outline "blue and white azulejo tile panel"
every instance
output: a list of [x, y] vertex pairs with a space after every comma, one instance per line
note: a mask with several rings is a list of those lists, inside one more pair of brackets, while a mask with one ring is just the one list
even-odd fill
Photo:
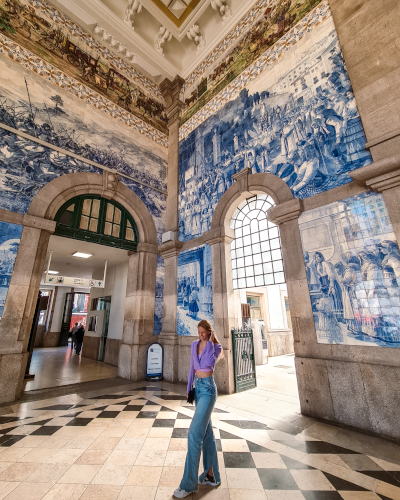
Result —
[[11, 277], [19, 245], [23, 227], [21, 226], [4, 222], [0, 222], [0, 319], [2, 315], [8, 291]]
[[377, 193], [367, 192], [349, 198], [303, 213], [299, 222], [310, 294], [318, 340], [320, 343], [392, 347], [400, 347], [400, 252], [382, 195]]
[[177, 327], [178, 335], [193, 336], [197, 336], [197, 325], [201, 319], [206, 319], [213, 323], [213, 302], [212, 279], [211, 248], [208, 244], [193, 249], [184, 251], [178, 256], [178, 304]]
[[[219, 199], [232, 183], [232, 175], [248, 166], [253, 173], [268, 173], [278, 176], [286, 182], [296, 198], [304, 199], [352, 181], [348, 173], [371, 162], [371, 156], [365, 148], [366, 140], [332, 18], [304, 37], [271, 68], [267, 69], [240, 91], [239, 95], [233, 91], [229, 101], [180, 141], [179, 162], [180, 221], [179, 226], [179, 237], [183, 242], [198, 236], [210, 229], [212, 216]], [[225, 99], [227, 90], [218, 94]]]

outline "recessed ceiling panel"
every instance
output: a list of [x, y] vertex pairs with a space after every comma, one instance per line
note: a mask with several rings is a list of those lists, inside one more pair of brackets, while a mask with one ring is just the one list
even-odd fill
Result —
[[172, 22], [179, 28], [198, 4], [207, 0], [151, 0]]

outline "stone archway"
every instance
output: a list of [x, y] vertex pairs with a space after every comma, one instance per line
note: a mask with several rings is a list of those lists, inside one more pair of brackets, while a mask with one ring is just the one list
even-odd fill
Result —
[[216, 372], [216, 380], [220, 391], [230, 393], [234, 392], [234, 377], [231, 336], [231, 329], [239, 326], [239, 319], [236, 314], [236, 310], [234, 302], [230, 245], [234, 238], [234, 233], [230, 226], [230, 220], [237, 206], [243, 201], [253, 195], [265, 193], [271, 196], [277, 205], [268, 210], [268, 219], [280, 226], [283, 259], [291, 311], [293, 331], [296, 352], [300, 342], [300, 332], [303, 325], [307, 325], [308, 330], [313, 329], [315, 333], [311, 303], [308, 291], [308, 286], [298, 222], [298, 218], [302, 212], [302, 205], [300, 200], [294, 198], [290, 189], [284, 181], [275, 175], [264, 173], [250, 174], [250, 169], [246, 169], [233, 176], [236, 182], [224, 193], [215, 209], [210, 230], [205, 235], [204, 241], [212, 246], [212, 253], [214, 318], [215, 330], [221, 334], [225, 356], [224, 362], [220, 363]]
[[119, 354], [118, 372], [121, 377], [136, 380], [144, 379], [146, 346], [152, 341], [154, 320], [157, 254], [157, 232], [152, 216], [140, 198], [126, 186], [119, 182], [116, 175], [105, 171], [102, 175], [91, 173], [73, 173], [57, 178], [42, 188], [34, 198], [23, 220], [23, 230], [0, 326], [0, 335], [2, 342], [0, 353], [2, 367], [0, 381], [1, 403], [15, 401], [23, 391], [23, 381], [27, 357], [27, 346], [49, 240], [55, 229], [54, 217], [60, 207], [68, 200], [81, 194], [95, 194], [118, 202], [130, 213], [136, 222], [139, 234], [138, 252], [129, 255], [127, 290], [125, 307], [123, 336]]

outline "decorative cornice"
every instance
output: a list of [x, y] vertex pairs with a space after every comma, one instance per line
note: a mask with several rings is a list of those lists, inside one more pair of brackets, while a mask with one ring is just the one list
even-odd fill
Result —
[[300, 199], [294, 199], [289, 201], [288, 201], [270, 208], [267, 212], [267, 217], [269, 221], [277, 225], [280, 225], [284, 223], [292, 220], [296, 220], [299, 218], [303, 211], [302, 203]]
[[380, 192], [400, 186], [400, 155], [396, 155], [367, 165], [349, 173], [350, 176], [356, 184], [367, 187], [375, 191]]
[[167, 148], [168, 146], [168, 137], [158, 130], [128, 112], [103, 96], [85, 86], [49, 63], [6, 37], [0, 33], [0, 54], [29, 69], [41, 77], [81, 99], [86, 103], [116, 119], [127, 126], [152, 140], [161, 146]]
[[161, 93], [166, 103], [167, 107], [171, 106], [172, 103], [179, 100], [180, 93], [186, 81], [178, 75], [177, 75], [172, 82], [167, 78], [162, 81], [159, 87]]
[[[280, 60], [282, 56], [302, 39], [306, 35], [312, 31], [331, 16], [329, 5], [327, 0], [314, 9], [274, 45], [248, 67], [234, 80], [212, 99], [186, 122], [180, 128], [180, 140], [184, 139], [196, 128], [207, 119], [225, 106], [226, 103], [236, 98], [240, 92], [268, 68]], [[186, 81], [186, 89], [190, 85], [189, 83], [191, 76]]]
[[137, 249], [138, 252], [143, 252], [155, 254], [158, 254], [158, 249], [157, 245], [143, 242], [141, 243], [139, 243]]
[[173, 257], [178, 257], [178, 256], [181, 251], [183, 244], [183, 242], [176, 240], [172, 240], [174, 241], [169, 241], [163, 244], [158, 247], [158, 253], [165, 259]]
[[240, 193], [249, 191], [248, 190], [248, 177], [251, 173], [252, 172], [251, 168], [247, 167], [236, 173], [231, 176], [234, 181], [236, 181], [239, 186]]
[[211, 230], [203, 233], [204, 242], [212, 246], [212, 245], [220, 243], [226, 243], [230, 244], [235, 238], [234, 234], [234, 230], [230, 228], [220, 227]]

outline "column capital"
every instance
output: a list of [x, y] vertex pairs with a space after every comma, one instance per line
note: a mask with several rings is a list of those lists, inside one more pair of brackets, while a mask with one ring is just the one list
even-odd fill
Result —
[[175, 241], [169, 241], [163, 244], [158, 247], [158, 253], [165, 259], [173, 257], [177, 257], [181, 251], [183, 244], [184, 243], [178, 240], [173, 240]]
[[234, 239], [234, 230], [230, 228], [226, 228], [221, 226], [203, 233], [204, 238], [204, 242], [210, 245], [221, 243], [231, 243]]
[[267, 216], [269, 221], [277, 225], [279, 225], [292, 220], [297, 220], [303, 211], [302, 203], [300, 199], [294, 199], [272, 207], [267, 211]]
[[239, 187], [240, 193], [247, 192], [248, 190], [248, 177], [252, 172], [251, 168], [247, 167], [245, 168], [244, 168], [240, 171], [232, 175], [232, 179], [238, 183]]
[[183, 106], [184, 105], [182, 101], [178, 100], [172, 103], [166, 110], [166, 114], [168, 119], [168, 126], [170, 127], [175, 123], [180, 121], [180, 116], [181, 110]]
[[380, 192], [400, 186], [400, 155], [396, 155], [367, 165], [349, 173], [350, 176], [356, 184], [365, 186], [375, 191]]
[[178, 75], [177, 75], [172, 82], [167, 78], [162, 81], [159, 87], [162, 95], [165, 100], [168, 109], [174, 102], [179, 100], [179, 97], [181, 90], [185, 83], [185, 80]]

